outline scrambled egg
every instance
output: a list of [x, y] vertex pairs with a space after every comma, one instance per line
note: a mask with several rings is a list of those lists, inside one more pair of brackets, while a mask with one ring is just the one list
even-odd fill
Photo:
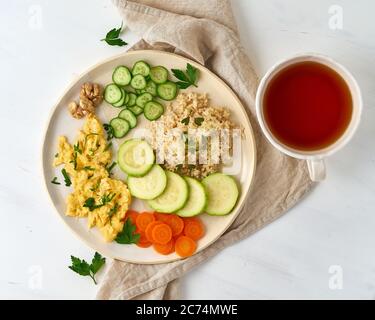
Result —
[[125, 183], [119, 180], [110, 178], [107, 168], [111, 163], [112, 155], [108, 149], [102, 125], [94, 115], [89, 115], [82, 130], [80, 130], [76, 144], [73, 146], [69, 144], [66, 137], [62, 136], [59, 139], [58, 151], [53, 164], [57, 166], [64, 164], [65, 169], [70, 177], [74, 190], [67, 198], [67, 204], [66, 215], [74, 217], [87, 217], [89, 227], [98, 227], [105, 240], [109, 242], [114, 240], [119, 232], [121, 232], [123, 228], [125, 214], [129, 207], [131, 200], [130, 193]]

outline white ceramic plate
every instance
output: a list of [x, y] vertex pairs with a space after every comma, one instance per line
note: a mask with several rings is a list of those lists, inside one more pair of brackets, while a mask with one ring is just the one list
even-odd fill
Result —
[[[243, 205], [251, 184], [254, 175], [256, 159], [255, 141], [249, 120], [244, 108], [239, 100], [229, 87], [219, 78], [209, 70], [196, 63], [178, 55], [159, 51], [144, 50], [125, 53], [95, 65], [75, 81], [66, 91], [53, 110], [45, 134], [42, 158], [45, 183], [52, 202], [59, 215], [66, 224], [78, 237], [95, 250], [106, 256], [129, 262], [147, 264], [166, 263], [180, 258], [174, 253], [165, 257], [157, 253], [151, 247], [146, 249], [140, 248], [134, 245], [121, 245], [114, 242], [110, 243], [105, 243], [96, 228], [88, 229], [86, 219], [80, 219], [65, 216], [65, 198], [71, 190], [63, 185], [56, 185], [49, 183], [54, 176], [61, 177], [61, 168], [53, 168], [52, 164], [57, 148], [57, 143], [59, 135], [66, 135], [70, 142], [74, 143], [78, 130], [82, 127], [84, 120], [74, 120], [67, 110], [68, 103], [73, 100], [77, 100], [81, 85], [87, 81], [99, 83], [103, 85], [110, 83], [113, 70], [117, 65], [126, 65], [130, 67], [138, 60], [144, 60], [153, 65], [163, 65], [169, 69], [176, 68], [185, 70], [187, 61], [200, 70], [199, 85], [194, 91], [207, 92], [213, 106], [224, 106], [230, 110], [232, 118], [236, 123], [242, 126], [244, 131], [242, 143], [241, 162], [240, 170], [236, 176], [241, 192], [236, 206], [230, 215], [221, 217], [209, 216], [204, 213], [201, 217], [206, 228], [206, 234], [198, 243], [197, 252], [212, 244], [232, 223]], [[118, 114], [119, 110], [104, 102], [98, 109], [98, 115], [102, 122], [107, 122]], [[136, 198], [132, 204], [132, 208], [139, 211], [147, 209], [146, 204]], [[121, 179], [125, 176], [117, 168], [114, 172], [115, 177]], [[138, 127], [144, 126], [147, 120], [141, 115]], [[120, 142], [114, 140], [114, 155]], [[131, 133], [126, 136], [126, 139], [133, 137]]]

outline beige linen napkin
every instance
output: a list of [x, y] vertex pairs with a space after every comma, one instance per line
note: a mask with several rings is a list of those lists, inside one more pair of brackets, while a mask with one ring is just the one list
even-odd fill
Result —
[[194, 267], [211, 257], [224, 248], [250, 235], [283, 214], [299, 200], [312, 186], [307, 173], [305, 163], [283, 155], [270, 145], [263, 136], [258, 125], [255, 112], [255, 96], [257, 85], [257, 77], [243, 48], [240, 43], [229, 0], [172, 0], [140, 0], [136, 1], [116, 0], [113, 2], [118, 8], [128, 28], [144, 39], [137, 44], [132, 49], [149, 49], [153, 48], [175, 52], [190, 57], [209, 68], [228, 83], [236, 93], [246, 108], [256, 137], [257, 149], [257, 169], [251, 192], [244, 207], [230, 228], [213, 244], [204, 250], [187, 259], [165, 264], [153, 265], [142, 265], [113, 261], [107, 272], [97, 295], [97, 299], [178, 299], [178, 279]]

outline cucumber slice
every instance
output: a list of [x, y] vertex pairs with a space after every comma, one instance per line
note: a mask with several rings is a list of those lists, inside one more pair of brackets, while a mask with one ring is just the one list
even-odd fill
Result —
[[206, 190], [208, 197], [207, 205], [205, 211], [207, 213], [211, 215], [225, 215], [231, 212], [235, 205], [237, 201], [239, 195], [239, 191], [235, 180], [230, 176], [220, 173], [214, 173], [203, 179], [202, 182]]
[[160, 103], [153, 101], [149, 101], [151, 102], [147, 102], [144, 108], [144, 115], [148, 120], [153, 121], [158, 119], [164, 112], [164, 108]]
[[136, 103], [136, 101], [137, 95], [133, 93], [129, 93], [126, 95], [130, 98], [129, 99], [127, 103], [127, 106], [130, 107], [135, 105]]
[[177, 93], [177, 86], [174, 82], [168, 81], [168, 82], [158, 85], [157, 89], [157, 93], [158, 95], [161, 99], [169, 101], [172, 100], [176, 97]]
[[187, 182], [183, 178], [177, 174], [166, 170], [167, 180], [167, 185], [164, 191], [161, 195], [156, 198], [152, 200], [148, 200], [147, 203], [156, 211], [166, 213], [172, 213], [182, 208], [185, 204], [188, 198], [189, 194], [189, 190]]
[[123, 107], [126, 107], [128, 103], [130, 98], [128, 93], [124, 90], [126, 95], [123, 105]]
[[154, 66], [156, 67], [152, 67], [150, 71], [150, 76], [151, 80], [157, 84], [161, 84], [166, 82], [168, 79], [168, 71], [165, 67], [161, 66]]
[[155, 161], [155, 156], [153, 150], [149, 144], [145, 141], [140, 139], [131, 139], [124, 142], [120, 147], [118, 153], [118, 162], [120, 169], [130, 176], [134, 176], [138, 177], [143, 176], [152, 168]]
[[133, 112], [134, 115], [138, 116], [143, 113], [143, 108], [140, 107], [136, 105], [133, 105], [135, 106], [129, 107], [127, 108], [132, 112]]
[[131, 86], [135, 89], [144, 89], [146, 87], [147, 83], [145, 77], [139, 74], [133, 77], [130, 83]]
[[145, 77], [149, 75], [150, 71], [150, 66], [144, 61], [138, 61], [133, 65], [132, 72], [133, 76], [137, 75], [141, 75]]
[[114, 83], [120, 86], [125, 86], [129, 84], [131, 80], [132, 76], [129, 70], [126, 66], [118, 66], [114, 71], [112, 75], [112, 79]]
[[151, 80], [149, 80], [146, 85], [145, 89], [142, 90], [143, 93], [146, 92], [150, 93], [152, 96], [157, 96], [157, 87], [156, 83]]
[[150, 101], [152, 101], [153, 98], [151, 94], [149, 93], [144, 93], [137, 97], [136, 101], [136, 105], [142, 108], [142, 109], [144, 108], [146, 103]]
[[130, 128], [134, 128], [137, 124], [137, 119], [135, 115], [129, 110], [125, 109], [119, 113], [118, 117], [125, 120], [129, 123], [130, 127]]
[[114, 137], [118, 138], [122, 138], [127, 134], [130, 129], [130, 125], [129, 124], [126, 120], [119, 118], [115, 118], [110, 121], [110, 125], [112, 126], [114, 134]]
[[106, 86], [104, 92], [104, 100], [109, 103], [112, 104], [118, 102], [122, 97], [122, 92], [120, 88], [115, 84], [113, 83]]
[[127, 94], [123, 88], [120, 88], [120, 89], [122, 93], [122, 98], [117, 102], [112, 104], [112, 106], [119, 108], [123, 107], [124, 104], [126, 100]]
[[190, 217], [195, 216], [203, 212], [207, 203], [207, 195], [204, 187], [202, 183], [195, 179], [188, 177], [184, 177], [184, 178], [188, 184], [189, 188], [189, 197], [184, 207], [176, 212], [178, 216], [185, 217]]
[[131, 195], [137, 198], [147, 200], [153, 199], [157, 197], [162, 194], [166, 187], [167, 183], [167, 177], [163, 169], [158, 165], [154, 165], [148, 173], [142, 177], [128, 177], [127, 183], [130, 191]]

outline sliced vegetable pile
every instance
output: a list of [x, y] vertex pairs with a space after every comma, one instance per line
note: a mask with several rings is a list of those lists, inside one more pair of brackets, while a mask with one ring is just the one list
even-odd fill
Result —
[[[104, 100], [115, 107], [125, 109], [120, 112], [118, 116], [110, 121], [110, 124], [113, 128], [115, 138], [122, 138], [133, 128], [137, 125], [137, 116], [143, 113], [146, 119], [153, 121], [158, 119], [164, 112], [164, 105], [160, 103], [159, 99], [170, 101], [176, 98], [178, 92], [178, 88], [186, 88], [187, 86], [180, 86], [180, 81], [176, 83], [169, 80], [169, 72], [164, 66], [156, 66], [152, 67], [144, 61], [139, 61], [134, 64], [131, 71], [125, 66], [118, 66], [114, 71], [112, 77], [113, 83], [106, 85], [104, 92]], [[189, 64], [187, 69], [194, 77], [194, 86], [198, 75], [198, 70]], [[173, 69], [173, 73], [179, 80], [184, 73], [179, 70]], [[190, 79], [185, 75], [185, 79]], [[180, 78], [175, 75], [177, 74]]]
[[132, 224], [136, 226], [134, 233], [139, 235], [137, 246], [144, 248], [152, 246], [159, 254], [168, 255], [175, 252], [181, 257], [189, 257], [195, 253], [197, 246], [196, 242], [204, 236], [205, 232], [204, 226], [200, 219], [196, 217], [192, 218], [182, 218], [176, 215], [145, 212], [139, 213], [133, 210], [129, 210], [126, 215], [125, 220], [129, 219]]
[[205, 212], [211, 215], [225, 215], [230, 213], [234, 207], [237, 201], [239, 193], [237, 185], [234, 179], [227, 175], [220, 173], [216, 173], [204, 178], [201, 182], [196, 179], [189, 177], [183, 177], [173, 172], [165, 170], [155, 162], [155, 156], [152, 148], [146, 141], [139, 139], [131, 139], [125, 141], [120, 147], [118, 153], [118, 163], [122, 171], [128, 174], [127, 183], [131, 195], [139, 199], [146, 200], [148, 205], [157, 212], [168, 213], [174, 213], [182, 217], [191, 217]]

